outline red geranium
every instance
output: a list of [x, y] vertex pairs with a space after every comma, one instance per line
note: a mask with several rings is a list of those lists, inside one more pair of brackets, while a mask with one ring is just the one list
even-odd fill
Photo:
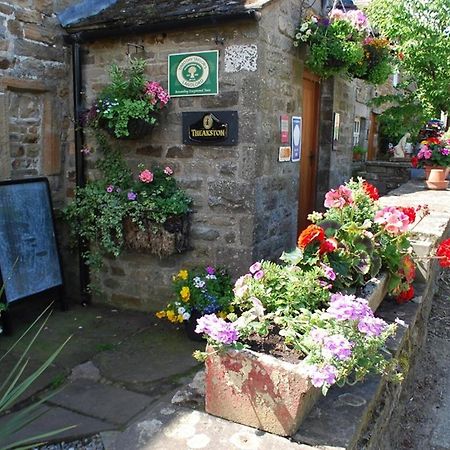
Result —
[[440, 266], [445, 268], [449, 268], [450, 266], [450, 239], [449, 239], [442, 241], [438, 248], [436, 255], [440, 258], [439, 261]]
[[320, 254], [331, 253], [335, 251], [338, 247], [338, 242], [333, 238], [329, 238], [325, 240], [320, 244], [319, 253]]
[[417, 168], [418, 167], [419, 159], [417, 156], [413, 156], [411, 159], [411, 164], [413, 168]]
[[430, 137], [428, 138], [427, 139], [428, 143], [435, 144], [440, 144], [440, 139], [436, 137]]
[[407, 303], [409, 301], [414, 297], [414, 289], [412, 285], [410, 285], [408, 290], [405, 290], [399, 293], [395, 298], [396, 303], [401, 304]]
[[416, 219], [416, 215], [415, 208], [411, 207], [400, 207], [396, 208], [398, 209], [408, 216], [409, 220], [409, 221], [412, 225]]
[[363, 188], [366, 193], [371, 199], [375, 201], [379, 199], [379, 193], [377, 188], [371, 184], [366, 181], [364, 181], [363, 184]]
[[416, 267], [414, 262], [410, 255], [405, 255], [402, 260], [402, 267], [401, 271], [404, 276], [406, 280], [406, 282], [410, 283], [415, 280], [416, 271]]
[[313, 224], [308, 226], [305, 230], [303, 230], [298, 239], [298, 248], [302, 249], [306, 248], [309, 244], [315, 241], [322, 242], [325, 238], [325, 233], [323, 229], [317, 225]]

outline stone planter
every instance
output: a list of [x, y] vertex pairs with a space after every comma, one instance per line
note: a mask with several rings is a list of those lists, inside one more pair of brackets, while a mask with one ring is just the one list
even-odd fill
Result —
[[[261, 354], [249, 350], [239, 351], [231, 350], [222, 354], [214, 353], [208, 356], [206, 361], [205, 384], [205, 409], [207, 413], [282, 436], [291, 436], [296, 432], [301, 422], [320, 396], [322, 392], [313, 386], [306, 375], [307, 363], [292, 364], [282, 361], [269, 355]], [[213, 352], [209, 346], [206, 351]]]
[[129, 219], [125, 220], [123, 228], [125, 245], [127, 248], [135, 250], [139, 252], [154, 254], [162, 257], [185, 251], [189, 248], [190, 220], [189, 214], [182, 216], [175, 216], [170, 218], [163, 224], [159, 224], [149, 221], [144, 224], [144, 229], [142, 229], [136, 224]]
[[[321, 391], [312, 385], [307, 375], [309, 366], [302, 361], [296, 364], [289, 363], [268, 355], [248, 350], [239, 351], [231, 350], [224, 353], [214, 353], [212, 348], [207, 347], [208, 356], [206, 361], [205, 384], [205, 408], [208, 413], [242, 424], [283, 436], [290, 436], [295, 434], [304, 418], [321, 395]], [[368, 300], [369, 305], [374, 312], [387, 293], [388, 277], [385, 273], [378, 278], [369, 282], [359, 294]]]

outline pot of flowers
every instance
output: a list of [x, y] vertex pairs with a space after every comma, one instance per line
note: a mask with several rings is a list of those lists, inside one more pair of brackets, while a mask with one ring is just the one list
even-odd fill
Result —
[[197, 325], [197, 320], [206, 314], [214, 314], [220, 317], [226, 317], [227, 314], [233, 311], [231, 304], [233, 297], [233, 293], [231, 279], [227, 272], [224, 268], [215, 268], [211, 266], [205, 267], [197, 267], [190, 270], [184, 269], [180, 270], [177, 275], [173, 276], [172, 287], [173, 285], [174, 298], [167, 306], [164, 310], [157, 312], [156, 315], [159, 319], [165, 318], [173, 323], [183, 323], [187, 336], [191, 339], [197, 341], [203, 341], [203, 337], [194, 331]]
[[146, 62], [141, 59], [130, 59], [129, 68], [121, 68], [113, 64], [110, 69], [111, 83], [103, 89], [86, 115], [86, 124], [95, 129], [103, 129], [111, 136], [118, 139], [139, 139], [151, 133], [157, 122], [158, 116], [169, 101], [169, 95], [159, 83], [145, 80], [145, 72]]
[[[325, 395], [330, 386], [360, 381], [371, 371], [400, 378], [395, 371], [396, 361], [383, 358], [386, 340], [395, 333], [396, 324], [388, 324], [375, 316], [375, 311], [387, 291], [394, 295], [399, 304], [408, 301], [415, 295], [412, 286], [415, 274], [415, 267], [410, 255], [411, 250], [407, 232], [408, 226], [416, 221], [416, 211], [412, 208], [379, 207], [377, 189], [362, 179], [357, 179], [329, 191], [324, 199], [325, 213], [313, 213], [308, 217], [313, 223], [300, 234], [296, 250], [282, 256], [282, 264], [264, 261], [253, 264], [248, 273], [237, 280], [234, 290], [235, 313], [228, 314], [227, 321], [207, 314], [198, 320], [197, 332], [205, 335], [208, 341], [206, 352], [196, 352], [195, 357], [206, 360], [206, 411], [214, 415], [284, 436], [292, 435], [319, 396], [320, 388]], [[378, 285], [381, 295], [363, 296], [369, 283], [384, 272], [384, 282]]]
[[393, 51], [390, 43], [386, 38], [369, 36], [364, 39], [363, 44], [364, 58], [351, 66], [349, 69], [349, 73], [354, 77], [362, 79], [376, 85], [384, 84], [393, 72], [393, 58], [392, 53]]
[[440, 169], [444, 171], [444, 179], [447, 178], [450, 171], [450, 140], [440, 137], [430, 137], [425, 140], [421, 141], [419, 153], [411, 159], [411, 163], [414, 168], [424, 168], [426, 179], [428, 179], [432, 169]]
[[308, 55], [305, 63], [309, 70], [323, 78], [346, 73], [351, 66], [356, 64], [364, 59], [363, 40], [367, 35], [368, 20], [361, 11], [354, 11], [344, 12], [338, 9], [332, 9], [329, 18], [321, 18], [313, 15], [307, 20], [302, 22], [296, 30], [294, 41], [294, 46], [298, 47], [305, 43], [308, 47]]

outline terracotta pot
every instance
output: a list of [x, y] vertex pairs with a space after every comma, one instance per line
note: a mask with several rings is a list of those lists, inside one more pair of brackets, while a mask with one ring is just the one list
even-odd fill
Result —
[[431, 165], [426, 165], [424, 166], [425, 174], [425, 178], [427, 181], [431, 171], [431, 170], [435, 169], [439, 169], [443, 170], [445, 175], [444, 178], [445, 179], [447, 178], [450, 172], [450, 167], [437, 166]]
[[446, 174], [444, 169], [431, 169], [429, 175], [427, 179], [426, 184], [429, 189], [438, 190], [443, 190], [447, 189], [449, 183], [450, 182], [445, 180]]
[[248, 350], [239, 351], [231, 350], [225, 353], [215, 353], [212, 348], [207, 347], [207, 351], [211, 353], [206, 360], [205, 383], [205, 406], [206, 412], [238, 423], [283, 436], [292, 436], [298, 429], [300, 424], [320, 396], [322, 391], [312, 385], [307, 375], [307, 364], [301, 361], [297, 364], [292, 364], [278, 359], [269, 355], [258, 353]]

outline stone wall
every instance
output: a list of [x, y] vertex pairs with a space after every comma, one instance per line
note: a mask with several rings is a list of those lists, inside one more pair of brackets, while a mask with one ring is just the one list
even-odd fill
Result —
[[359, 174], [377, 187], [381, 195], [384, 195], [405, 183], [411, 178], [411, 163], [408, 161], [403, 162], [387, 161], [365, 161], [365, 170]]

